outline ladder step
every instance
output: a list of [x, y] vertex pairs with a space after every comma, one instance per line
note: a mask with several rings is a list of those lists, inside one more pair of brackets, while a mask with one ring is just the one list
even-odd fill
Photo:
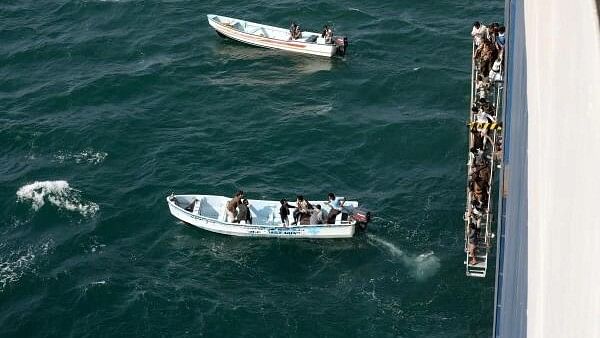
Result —
[[472, 277], [477, 277], [484, 278], [486, 275], [485, 271], [481, 272], [467, 272], [467, 276]]
[[[486, 269], [487, 267], [487, 260], [485, 261], [478, 260], [476, 264], [468, 264], [468, 269]], [[467, 265], [467, 261], [464, 261], [464, 264]]]

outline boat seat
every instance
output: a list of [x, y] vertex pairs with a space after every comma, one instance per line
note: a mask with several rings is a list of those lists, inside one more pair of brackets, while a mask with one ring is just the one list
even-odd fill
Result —
[[219, 214], [218, 220], [222, 222], [226, 222], [227, 220], [227, 216], [226, 201], [223, 205]]
[[253, 220], [257, 220], [258, 218], [257, 212], [255, 208], [253, 207], [255, 206], [250, 205], [249, 210], [250, 215], [252, 219]]
[[305, 40], [305, 41], [310, 43], [315, 42], [317, 41], [318, 35], [312, 35], [308, 37]]
[[310, 225], [310, 221], [311, 217], [310, 213], [308, 214], [300, 214], [299, 221], [299, 225]]
[[201, 200], [196, 199], [194, 205], [193, 209], [192, 214], [200, 215], [201, 205], [203, 201], [200, 199]]
[[264, 37], [268, 37], [268, 35], [266, 31], [263, 27], [259, 27], [247, 33]]
[[268, 218], [267, 223], [274, 224], [275, 220], [275, 210], [274, 210], [270, 213], [269, 214]]

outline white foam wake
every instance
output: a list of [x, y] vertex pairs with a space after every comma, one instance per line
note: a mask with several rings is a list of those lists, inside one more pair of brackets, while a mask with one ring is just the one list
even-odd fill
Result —
[[31, 201], [33, 210], [37, 211], [48, 202], [56, 207], [70, 211], [77, 212], [84, 216], [92, 216], [99, 210], [99, 206], [93, 202], [85, 202], [81, 200], [80, 192], [70, 187], [68, 182], [63, 180], [55, 181], [38, 181], [21, 187], [17, 192], [18, 202]]
[[367, 234], [368, 239], [373, 243], [385, 249], [401, 262], [406, 268], [408, 268], [411, 275], [418, 280], [424, 280], [434, 275], [439, 270], [440, 266], [439, 258], [432, 252], [424, 253], [417, 256], [409, 255], [405, 254], [402, 250], [395, 245], [372, 234]]
[[87, 149], [77, 153], [73, 153], [66, 151], [59, 151], [54, 157], [55, 161], [62, 163], [66, 161], [73, 161], [78, 164], [83, 163], [87, 163], [96, 165], [102, 163], [108, 155], [106, 152], [98, 152], [91, 149]]
[[[27, 246], [14, 251], [10, 251], [5, 255], [4, 253], [0, 254], [0, 292], [4, 291], [8, 286], [18, 281], [27, 273], [36, 270], [34, 269], [36, 257], [47, 255], [54, 245], [53, 240], [48, 240], [36, 246], [32, 245]], [[8, 249], [6, 243], [0, 243], [0, 249]]]

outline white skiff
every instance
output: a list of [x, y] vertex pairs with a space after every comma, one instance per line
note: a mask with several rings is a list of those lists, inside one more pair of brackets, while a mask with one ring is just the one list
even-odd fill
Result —
[[237, 19], [217, 15], [209, 14], [207, 17], [209, 23], [219, 35], [252, 45], [268, 48], [285, 50], [292, 52], [322, 56], [331, 57], [336, 54], [340, 55], [344, 55], [346, 51], [348, 43], [346, 37], [333, 37], [332, 42], [328, 43], [322, 38], [320, 33], [310, 32], [302, 32], [300, 38], [296, 39], [291, 39], [290, 31], [288, 29], [265, 25]]
[[[316, 224], [284, 226], [281, 221], [279, 210], [281, 205], [279, 201], [255, 200], [249, 200], [252, 224], [242, 224], [227, 222], [225, 205], [231, 198], [211, 195], [172, 195], [167, 197], [167, 201], [171, 214], [180, 220], [196, 227], [217, 233], [236, 236], [257, 237], [306, 238], [348, 238], [353, 236], [357, 226], [365, 225], [369, 218], [361, 218], [365, 222], [357, 224], [358, 215], [355, 215], [356, 219], [351, 215], [354, 211], [358, 212], [358, 201], [346, 201], [344, 205], [345, 211], [337, 216], [335, 224]], [[330, 208], [325, 202], [311, 201], [313, 205], [320, 204], [325, 212]], [[290, 223], [293, 221], [290, 214]]]

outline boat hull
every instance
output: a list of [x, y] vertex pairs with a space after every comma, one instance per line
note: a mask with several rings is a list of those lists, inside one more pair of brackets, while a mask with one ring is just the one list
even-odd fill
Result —
[[[337, 46], [332, 44], [321, 44], [310, 42], [306, 42], [295, 40], [289, 40], [279, 39], [247, 33], [234, 28], [224, 20], [231, 20], [230, 22], [236, 22], [248, 23], [256, 26], [280, 31], [280, 28], [252, 23], [236, 19], [212, 15], [207, 16], [210, 25], [219, 35], [227, 37], [240, 42], [260, 47], [283, 50], [285, 51], [327, 57], [331, 57], [336, 54]], [[216, 17], [222, 20], [215, 20]], [[318, 34], [316, 33], [308, 33], [311, 34]]]
[[288, 226], [278, 225], [257, 225], [230, 223], [214, 218], [207, 217], [190, 212], [179, 206], [169, 197], [167, 197], [167, 204], [172, 215], [178, 219], [195, 227], [216, 233], [233, 236], [248, 237], [289, 238], [309, 238], [316, 239], [339, 238], [350, 238], [354, 236], [356, 227], [354, 222], [346, 224], [332, 224]]

